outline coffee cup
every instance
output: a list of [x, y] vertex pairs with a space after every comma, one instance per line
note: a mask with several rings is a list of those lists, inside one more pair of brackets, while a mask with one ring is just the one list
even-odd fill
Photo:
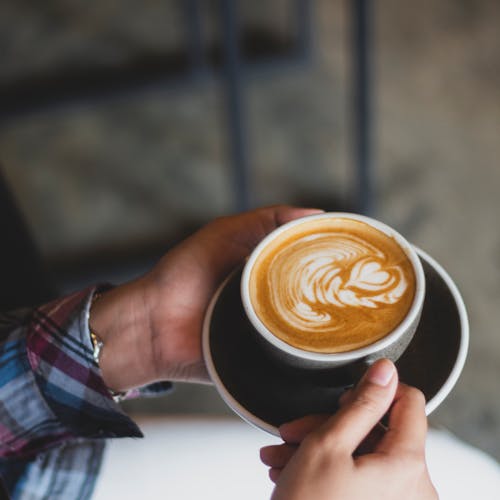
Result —
[[362, 370], [367, 364], [384, 357], [396, 361], [409, 344], [417, 328], [424, 302], [425, 292], [425, 278], [421, 262], [411, 244], [394, 229], [372, 218], [350, 213], [333, 212], [308, 216], [285, 224], [272, 232], [259, 243], [247, 260], [241, 277], [241, 296], [243, 307], [257, 338], [267, 353], [279, 362], [296, 368], [313, 369], [328, 369], [351, 365]]

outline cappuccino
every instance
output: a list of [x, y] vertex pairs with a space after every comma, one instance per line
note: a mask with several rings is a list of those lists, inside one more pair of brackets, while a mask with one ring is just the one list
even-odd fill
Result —
[[406, 317], [412, 305], [416, 291], [416, 279], [413, 265], [404, 250], [391, 236], [360, 220], [340, 217], [306, 220], [287, 229], [269, 242], [260, 252], [252, 267], [249, 280], [249, 295], [252, 306], [258, 318], [273, 335], [288, 344], [299, 349], [320, 353], [340, 353], [354, 350], [374, 343], [392, 332]]

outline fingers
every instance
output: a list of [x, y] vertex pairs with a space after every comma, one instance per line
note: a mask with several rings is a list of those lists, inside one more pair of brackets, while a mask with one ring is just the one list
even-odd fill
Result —
[[276, 445], [264, 447], [260, 450], [260, 457], [262, 462], [266, 465], [270, 467], [269, 472], [269, 476], [270, 480], [276, 483], [282, 470], [288, 463], [298, 448], [297, 446], [285, 444], [280, 445]]
[[372, 453], [378, 449], [377, 447], [381, 440], [385, 435], [387, 430], [385, 426], [379, 422], [371, 431], [365, 439], [361, 443], [354, 452], [353, 456], [357, 457]]
[[345, 391], [340, 397], [338, 401], [340, 407], [345, 406], [345, 404], [346, 404], [352, 400], [353, 388], [351, 388]]
[[310, 415], [284, 424], [279, 427], [280, 436], [286, 443], [293, 444], [300, 444], [308, 434], [322, 425], [330, 418], [330, 415]]
[[[340, 409], [332, 418], [325, 415], [312, 415], [282, 425], [278, 430], [286, 444], [264, 448], [261, 452], [261, 460], [271, 468], [270, 477], [275, 481], [279, 476], [280, 472], [289, 462], [300, 444], [310, 435], [313, 440], [310, 445], [318, 444], [317, 437], [324, 446], [333, 447], [355, 457], [376, 451], [400, 457], [404, 454], [417, 454], [424, 457], [427, 422], [425, 411], [425, 399], [420, 391], [404, 384], [399, 384], [396, 370], [392, 362], [385, 360], [380, 360], [371, 367], [355, 388], [348, 391], [340, 398]], [[388, 427], [383, 426], [379, 421], [388, 413]]]
[[374, 363], [363, 377], [348, 400], [333, 417], [328, 420], [318, 431], [320, 437], [337, 448], [352, 454], [388, 410], [394, 398], [396, 392], [398, 378], [394, 364], [388, 360], [384, 359]]
[[323, 424], [328, 420], [329, 415], [311, 415], [282, 425], [279, 429], [281, 437], [286, 443], [279, 445], [275, 445], [264, 447], [260, 450], [260, 457], [262, 462], [266, 465], [270, 467], [269, 474], [270, 480], [276, 483], [282, 470], [288, 463], [297, 450], [299, 445], [308, 434]]
[[400, 384], [397, 391], [392, 408], [389, 415], [388, 429], [384, 436], [377, 447], [377, 451], [389, 453], [398, 453], [403, 452], [421, 454], [425, 454], [425, 443], [427, 432], [427, 420], [425, 412], [425, 398], [419, 390], [404, 384]]
[[282, 469], [277, 469], [271, 468], [269, 471], [269, 477], [271, 481], [275, 483], [277, 482], [282, 471]]
[[[303, 208], [287, 206], [276, 206], [269, 208], [274, 211], [274, 219], [276, 227], [301, 217], [322, 213], [323, 210], [311, 208]], [[270, 210], [265, 208], [261, 210]]]
[[[284, 223], [305, 216], [322, 212], [316, 209], [305, 209], [287, 206], [274, 206], [246, 212], [236, 215], [221, 217], [215, 219], [193, 234], [168, 252], [156, 268], [155, 279], [161, 281], [165, 275], [163, 271], [167, 268], [175, 268], [175, 276], [186, 275], [192, 281], [201, 276], [204, 283], [190, 283], [190, 289], [199, 288], [203, 293], [211, 295], [215, 289], [220, 283], [236, 266], [240, 265], [258, 243], [269, 233]], [[172, 280], [172, 270], [168, 276]], [[184, 276], [181, 281], [186, 281]], [[175, 265], [168, 266], [175, 262]]]
[[275, 206], [255, 210], [232, 216], [220, 217], [205, 226], [199, 231], [183, 242], [182, 246], [192, 257], [191, 265], [195, 265], [201, 268], [212, 270], [214, 282], [218, 282], [245, 259], [262, 239], [273, 230], [285, 223], [298, 218], [323, 212], [316, 209], [306, 209], [287, 206]]
[[310, 209], [294, 207], [282, 205], [261, 208], [241, 214], [228, 217], [223, 217], [218, 220], [220, 228], [224, 231], [229, 238], [234, 238], [236, 242], [240, 243], [245, 252], [245, 256], [268, 234], [278, 227], [286, 223], [301, 217], [320, 213], [323, 211], [316, 209]]
[[[427, 420], [425, 412], [425, 397], [418, 389], [399, 383], [392, 406], [388, 415], [388, 427], [375, 427], [372, 432], [357, 451], [362, 454], [368, 451], [375, 451], [390, 453], [404, 451], [412, 453], [424, 453], [427, 430]], [[352, 389], [342, 395], [339, 401], [341, 407], [350, 403], [356, 395]]]
[[284, 444], [276, 445], [264, 447], [260, 451], [260, 457], [262, 462], [266, 465], [272, 468], [277, 468], [281, 469], [286, 465], [297, 449], [297, 447], [295, 446]]

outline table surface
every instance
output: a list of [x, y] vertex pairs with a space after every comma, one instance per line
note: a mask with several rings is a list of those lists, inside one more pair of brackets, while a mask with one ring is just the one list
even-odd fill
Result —
[[[142, 416], [136, 420], [145, 434], [145, 439], [117, 439], [110, 442], [104, 460], [102, 473], [96, 488], [94, 500], [107, 500], [117, 498], [124, 500], [142, 498], [155, 499], [172, 498], [178, 500], [192, 500], [202, 498], [206, 500], [251, 500], [266, 499], [270, 497], [273, 485], [268, 478], [266, 468], [259, 460], [259, 447], [279, 442], [276, 438], [256, 429], [239, 419], [227, 417], [196, 417], [187, 415], [171, 417], [152, 417]], [[468, 500], [473, 497], [487, 500], [497, 498], [500, 490], [500, 465], [482, 452], [463, 443], [447, 432], [431, 429], [428, 436], [427, 455], [430, 472], [442, 500]]]

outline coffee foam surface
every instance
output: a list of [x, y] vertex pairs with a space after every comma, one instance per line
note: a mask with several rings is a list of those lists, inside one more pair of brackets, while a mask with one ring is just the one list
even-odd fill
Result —
[[274, 335], [292, 345], [304, 349], [319, 352], [344, 352], [370, 344], [390, 333], [403, 320], [411, 305], [415, 291], [415, 277], [410, 261], [399, 245], [390, 237], [365, 223], [349, 219], [336, 218], [311, 221], [295, 226], [281, 234], [266, 247], [257, 260], [252, 271], [250, 291], [253, 307], [261, 320]]

